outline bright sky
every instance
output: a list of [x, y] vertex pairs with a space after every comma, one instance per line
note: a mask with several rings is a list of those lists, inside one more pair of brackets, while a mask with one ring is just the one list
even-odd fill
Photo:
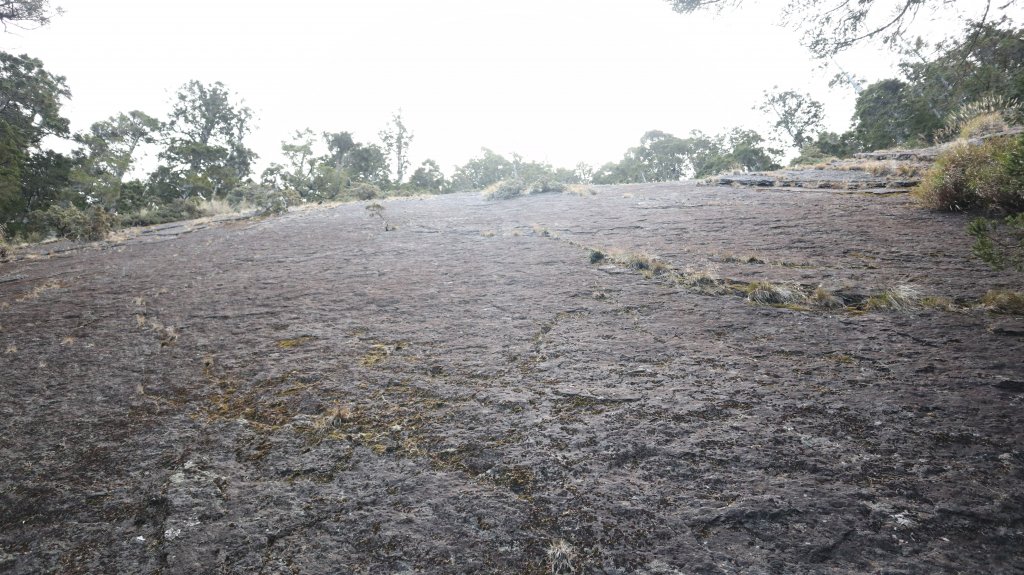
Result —
[[[39, 57], [50, 72], [65, 76], [74, 96], [64, 109], [75, 131], [115, 114], [137, 109], [164, 118], [176, 89], [191, 79], [223, 82], [257, 113], [257, 126], [248, 143], [261, 157], [259, 167], [279, 159], [280, 142], [299, 129], [353, 132], [358, 142], [373, 142], [398, 108], [415, 136], [411, 151], [414, 166], [428, 156], [438, 161], [446, 173], [480, 152], [481, 146], [568, 168], [582, 160], [596, 166], [617, 159], [648, 130], [657, 129], [683, 136], [693, 129], [716, 132], [740, 125], [766, 133], [771, 121], [752, 109], [773, 86], [810, 93], [826, 104], [832, 130], [847, 129], [854, 99], [849, 88], [828, 89], [827, 82], [838, 69], [821, 70], [798, 43], [797, 33], [777, 26], [780, 2], [746, 2], [744, 9], [719, 16], [674, 14], [666, 0], [518, 0], [512, 3], [477, 0], [187, 0], [53, 0], [66, 10], [44, 29], [0, 35], [0, 49]], [[841, 56], [841, 66], [872, 81], [890, 75], [891, 57], [874, 49]], [[985, 0], [957, 0], [961, 6]]]

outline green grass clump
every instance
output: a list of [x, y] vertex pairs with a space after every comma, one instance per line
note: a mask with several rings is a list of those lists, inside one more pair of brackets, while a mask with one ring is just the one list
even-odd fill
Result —
[[995, 137], [977, 145], [964, 144], [955, 146], [940, 155], [933, 166], [913, 192], [918, 201], [927, 208], [945, 211], [958, 211], [983, 210], [991, 212], [1012, 214], [1024, 211], [1024, 135], [1015, 137]]

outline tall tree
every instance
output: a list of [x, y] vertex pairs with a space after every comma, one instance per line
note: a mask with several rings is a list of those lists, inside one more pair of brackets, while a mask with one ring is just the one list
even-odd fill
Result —
[[347, 132], [339, 132], [333, 133], [325, 131], [322, 135], [328, 147], [328, 156], [325, 161], [340, 170], [342, 168], [344, 155], [356, 145], [351, 133]]
[[78, 193], [108, 210], [120, 210], [121, 193], [125, 178], [132, 169], [141, 145], [156, 143], [163, 125], [160, 121], [140, 111], [133, 111], [126, 114], [122, 113], [103, 121], [94, 123], [87, 132], [77, 134], [74, 139], [84, 147], [83, 155], [71, 172], [72, 184]]
[[311, 195], [313, 188], [313, 177], [318, 159], [313, 154], [313, 148], [315, 140], [313, 131], [307, 129], [296, 132], [292, 142], [282, 142], [281, 147], [282, 152], [290, 164], [282, 174], [286, 186], [296, 191], [304, 198]]
[[918, 97], [909, 84], [897, 79], [887, 79], [869, 85], [857, 99], [854, 112], [855, 132], [860, 143], [866, 150], [876, 150], [913, 142], [921, 143], [928, 139], [931, 133], [942, 125], [940, 118], [929, 112], [929, 104]]
[[394, 177], [394, 185], [398, 186], [402, 184], [406, 172], [410, 165], [410, 161], [408, 157], [408, 149], [414, 135], [406, 128], [402, 119], [401, 110], [394, 114], [390, 123], [379, 135], [383, 144], [383, 148], [389, 164], [391, 173]]
[[222, 83], [204, 84], [198, 81], [191, 81], [183, 86], [177, 94], [167, 126], [166, 147], [160, 156], [167, 162], [169, 183], [176, 187], [180, 197], [201, 197], [208, 199], [223, 196], [250, 174], [255, 153], [243, 143], [251, 128], [252, 111], [237, 100]]
[[794, 147], [800, 148], [813, 139], [815, 134], [823, 130], [824, 109], [823, 105], [806, 94], [801, 94], [790, 90], [779, 92], [764, 92], [764, 99], [759, 108], [762, 112], [772, 114], [777, 118], [773, 128], [779, 133], [786, 135]]
[[343, 162], [344, 172], [349, 180], [353, 181], [370, 183], [382, 188], [390, 186], [389, 173], [389, 168], [384, 151], [378, 146], [374, 144], [361, 144], [357, 143], [345, 153]]
[[[56, 154], [44, 152], [39, 146], [45, 136], [67, 137], [69, 130], [68, 120], [60, 115], [62, 101], [71, 96], [63, 77], [50, 74], [39, 60], [23, 55], [19, 57], [0, 51], [0, 223], [8, 222], [32, 209], [42, 207], [44, 190], [27, 185], [29, 181], [52, 180], [58, 177], [67, 178], [67, 163]], [[54, 170], [53, 175], [43, 173], [47, 167]]]
[[[925, 8], [936, 8], [954, 3], [950, 0], [789, 0], [781, 3], [783, 21], [803, 31], [803, 42], [817, 58], [827, 58], [863, 41], [880, 40], [887, 46], [896, 47], [906, 38], [916, 17]], [[968, 3], [961, 0], [956, 6], [959, 16], [979, 22], [1005, 14], [1019, 0], [1000, 0], [995, 4], [990, 0]], [[678, 13], [690, 13], [703, 10], [721, 10], [727, 7], [739, 7], [745, 0], [667, 0]]]
[[443, 193], [447, 187], [447, 181], [438, 164], [434, 160], [428, 159], [422, 162], [412, 175], [409, 182], [413, 187], [433, 193]]
[[499, 181], [513, 176], [513, 164], [502, 156], [486, 148], [481, 148], [482, 156], [478, 158], [472, 158], [464, 165], [456, 168], [451, 180], [451, 190], [458, 191], [479, 190]]

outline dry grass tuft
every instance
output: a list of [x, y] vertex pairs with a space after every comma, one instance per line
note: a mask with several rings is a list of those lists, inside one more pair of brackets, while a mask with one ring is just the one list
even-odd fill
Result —
[[844, 301], [822, 286], [818, 286], [810, 295], [807, 299], [807, 302], [815, 307], [827, 309], [837, 309], [845, 306]]
[[865, 309], [870, 310], [881, 310], [906, 311], [920, 307], [922, 299], [922, 295], [915, 287], [908, 285], [899, 285], [888, 289], [883, 293], [872, 297], [868, 299], [865, 305]]
[[657, 275], [667, 273], [670, 269], [667, 265], [654, 256], [643, 253], [636, 253], [628, 255], [619, 262], [630, 269], [641, 272], [644, 277], [649, 279]]
[[251, 208], [246, 204], [241, 204], [233, 206], [225, 200], [221, 199], [213, 199], [200, 202], [199, 207], [206, 217], [218, 216], [239, 213]]
[[293, 349], [301, 346], [315, 339], [315, 336], [303, 335], [298, 337], [282, 339], [276, 341], [277, 346], [282, 349]]
[[549, 230], [545, 227], [539, 224], [534, 224], [531, 228], [534, 234], [543, 237], [553, 237], [557, 238], [558, 236], [554, 234]]
[[764, 305], [792, 305], [805, 303], [806, 297], [798, 287], [782, 284], [776, 284], [765, 281], [757, 281], [748, 285], [747, 290], [747, 300], [752, 303]]
[[577, 556], [575, 549], [564, 540], [560, 539], [552, 542], [547, 551], [547, 555], [552, 575], [568, 575], [576, 573], [576, 568], [575, 563]]
[[325, 410], [323, 414], [314, 421], [314, 429], [321, 431], [326, 431], [340, 426], [344, 423], [351, 422], [354, 418], [354, 413], [351, 407], [336, 403]]
[[596, 190], [585, 184], [570, 184], [566, 186], [566, 192], [583, 197], [589, 197], [597, 194]]
[[481, 194], [486, 200], [503, 200], [516, 198], [526, 194], [526, 184], [521, 180], [513, 179], [499, 181], [493, 184], [484, 189]]
[[55, 280], [49, 280], [45, 282], [31, 289], [31, 290], [15, 300], [17, 302], [24, 302], [38, 299], [43, 294], [47, 292], [61, 288], [62, 286], [60, 282]]
[[1018, 292], [1006, 290], [990, 290], [982, 299], [982, 304], [991, 312], [996, 313], [1014, 315], [1024, 315], [1024, 292]]
[[677, 283], [683, 286], [702, 294], [711, 295], [722, 294], [729, 290], [723, 286], [723, 281], [719, 278], [715, 269], [711, 267], [698, 268], [688, 267], [681, 273], [675, 274], [674, 278]]

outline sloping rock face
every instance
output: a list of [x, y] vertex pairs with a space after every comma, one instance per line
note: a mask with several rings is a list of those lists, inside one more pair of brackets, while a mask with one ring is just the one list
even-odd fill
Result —
[[920, 172], [903, 174], [879, 175], [860, 169], [839, 169], [835, 165], [829, 167], [771, 171], [740, 173], [716, 176], [709, 181], [714, 185], [746, 187], [760, 187], [799, 188], [821, 190], [850, 191], [876, 193], [892, 193], [905, 192], [920, 183]]
[[[989, 289], [1022, 289], [1022, 274], [993, 272], [970, 259], [963, 218], [919, 211], [903, 196], [663, 185], [600, 187], [594, 196], [548, 195], [489, 203], [473, 195], [390, 201], [369, 212], [363, 204], [135, 236], [73, 249], [38, 249], [0, 267], [0, 571], [11, 573], [742, 573], [1011, 573], [1024, 564], [1024, 429], [1019, 423], [1024, 387], [1024, 340], [1014, 318], [996, 316], [974, 304]], [[832, 305], [753, 305], [743, 295], [742, 286], [815, 286], [842, 296]], [[882, 305], [896, 294], [917, 294], [908, 305]]]
[[917, 149], [895, 149], [856, 153], [851, 159], [832, 160], [816, 165], [766, 172], [742, 172], [718, 175], [704, 180], [706, 185], [721, 186], [765, 188], [792, 188], [874, 193], [881, 194], [906, 192], [920, 183], [925, 173], [943, 151], [958, 145], [976, 145], [990, 138], [1016, 136], [1024, 132], [1024, 127], [1015, 127], [1008, 131], [990, 134], [965, 141], [958, 141]]

